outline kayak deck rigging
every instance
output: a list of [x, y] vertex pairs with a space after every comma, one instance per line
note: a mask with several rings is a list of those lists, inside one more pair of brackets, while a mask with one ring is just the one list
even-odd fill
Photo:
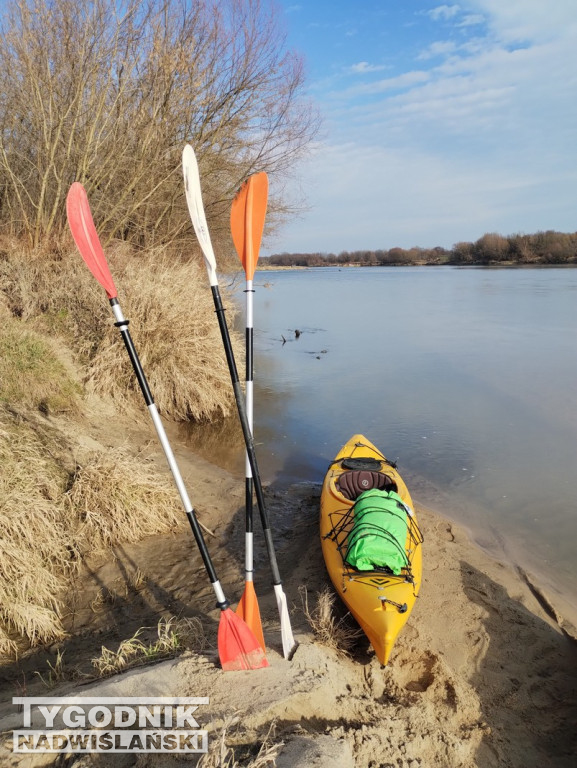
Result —
[[[423, 542], [423, 536], [417, 523], [409, 510], [407, 515], [408, 535], [407, 534], [408, 548], [399, 548], [403, 555], [405, 564], [400, 575], [395, 575], [386, 567], [375, 566], [371, 571], [359, 571], [346, 562], [345, 557], [348, 539], [354, 520], [354, 505], [330, 512], [328, 516], [332, 527], [323, 537], [334, 542], [342, 560], [343, 568], [343, 590], [346, 590], [346, 581], [358, 581], [380, 589], [386, 585], [392, 585], [396, 582], [403, 583], [416, 584], [412, 571], [412, 558], [418, 545]], [[397, 543], [394, 538], [390, 537], [392, 542]]]

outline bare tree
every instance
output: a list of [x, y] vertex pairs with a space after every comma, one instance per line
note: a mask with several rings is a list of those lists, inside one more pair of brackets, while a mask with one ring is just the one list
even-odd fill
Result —
[[[319, 127], [316, 113], [304, 96], [304, 79], [301, 58], [288, 50], [274, 6], [260, 0], [17, 0], [7, 0], [0, 27], [0, 228], [5, 232], [27, 236], [33, 246], [43, 238], [58, 236], [65, 226], [64, 201], [69, 185], [76, 179], [85, 184], [101, 232], [110, 237], [120, 237], [142, 246], [174, 242], [192, 237], [182, 192], [180, 158], [184, 142], [191, 141], [199, 158], [207, 215], [215, 236], [228, 231], [228, 206], [242, 180], [257, 169], [282, 178], [305, 150]], [[276, 209], [282, 211], [282, 200], [276, 200]]]

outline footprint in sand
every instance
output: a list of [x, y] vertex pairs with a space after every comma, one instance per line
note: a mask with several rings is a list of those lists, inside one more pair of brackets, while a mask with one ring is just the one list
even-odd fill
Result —
[[406, 690], [420, 693], [424, 692], [432, 685], [435, 680], [434, 668], [437, 662], [437, 656], [431, 653], [430, 652], [417, 661], [413, 660], [410, 665], [405, 666], [403, 673], [404, 680], [399, 680]]

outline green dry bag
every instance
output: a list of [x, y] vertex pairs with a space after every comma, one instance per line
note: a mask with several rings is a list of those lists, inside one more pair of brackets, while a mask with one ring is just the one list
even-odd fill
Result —
[[358, 570], [364, 571], [387, 567], [393, 574], [399, 575], [407, 563], [405, 548], [407, 533], [407, 517], [408, 509], [396, 492], [371, 489], [359, 495], [352, 510], [354, 517], [352, 529], [348, 537], [345, 562]]

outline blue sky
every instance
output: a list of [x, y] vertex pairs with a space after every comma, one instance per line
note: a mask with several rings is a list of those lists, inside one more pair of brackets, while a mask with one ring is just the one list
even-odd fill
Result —
[[448, 247], [461, 240], [475, 240], [488, 231], [509, 234], [550, 229], [577, 231], [577, 0], [472, 0], [444, 4], [422, 0], [282, 0], [279, 4], [290, 46], [305, 55], [309, 93], [323, 116], [323, 128], [308, 158], [296, 168], [292, 189], [296, 200], [304, 193], [309, 210], [286, 225], [264, 245], [263, 253], [331, 251], [438, 245]]

